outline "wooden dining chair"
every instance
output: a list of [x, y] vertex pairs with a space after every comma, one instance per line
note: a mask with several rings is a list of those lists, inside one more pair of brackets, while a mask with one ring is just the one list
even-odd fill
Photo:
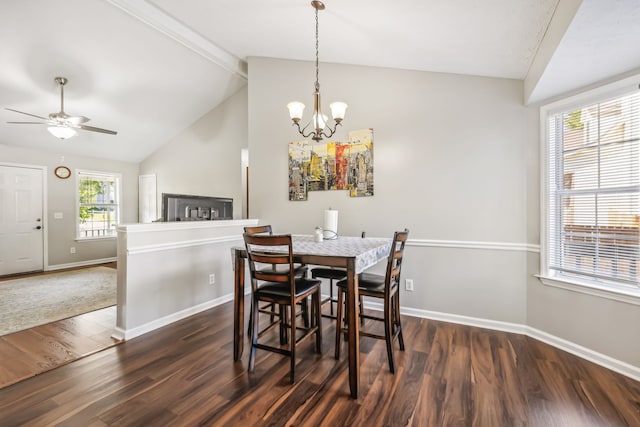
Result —
[[[290, 358], [290, 380], [293, 385], [295, 381], [296, 346], [303, 340], [315, 334], [316, 351], [321, 354], [322, 337], [321, 333], [320, 280], [297, 277], [295, 273], [291, 235], [264, 235], [243, 233], [249, 265], [252, 290], [252, 318], [251, 347], [249, 362], [249, 372], [253, 372], [255, 364], [256, 349], [265, 350], [285, 355]], [[267, 340], [261, 343], [259, 339], [279, 322], [271, 323], [265, 328], [260, 329], [260, 318], [258, 308], [260, 302], [272, 303], [287, 311], [288, 315], [281, 315], [281, 323], [289, 330], [290, 338], [279, 346], [269, 345]], [[310, 326], [297, 326], [296, 305], [309, 297], [312, 301]], [[265, 272], [261, 265], [277, 265], [274, 271]], [[286, 325], [283, 319], [289, 319]]]
[[[360, 296], [365, 296], [383, 299], [383, 317], [375, 316], [360, 312], [361, 319], [365, 318], [384, 322], [384, 335], [376, 334], [365, 331], [360, 331], [360, 335], [385, 340], [386, 344], [390, 372], [395, 374], [395, 366], [393, 354], [393, 341], [398, 340], [401, 352], [405, 349], [402, 331], [399, 298], [400, 275], [405, 245], [408, 238], [409, 230], [395, 232], [390, 252], [387, 259], [386, 274], [382, 276], [365, 272], [358, 276], [358, 288]], [[342, 280], [337, 283], [338, 293], [337, 315], [338, 319], [344, 318], [344, 300], [347, 284], [347, 280]], [[349, 333], [343, 322], [337, 321], [335, 341], [335, 358], [340, 359], [341, 333]]]
[[[255, 226], [248, 226], [244, 227], [244, 233], [257, 234], [272, 235], [273, 233], [271, 224], [267, 225]], [[281, 316], [276, 310], [274, 303], [267, 303], [260, 307], [258, 311], [261, 313], [266, 313], [270, 315], [270, 320], [273, 324], [276, 320], [276, 316]], [[294, 269], [296, 276], [303, 277], [307, 275], [307, 266], [302, 264], [295, 264]], [[287, 269], [289, 266], [283, 266], [271, 265], [262, 268], [264, 274], [277, 273], [276, 269]], [[306, 301], [301, 302], [301, 312], [298, 314], [302, 315], [306, 326], [308, 326], [308, 306]], [[252, 309], [251, 311], [246, 333], [251, 336], [252, 320]], [[286, 335], [284, 330], [281, 330], [281, 343], [284, 344], [286, 339]], [[285, 318], [283, 322], [287, 322]]]
[[[329, 279], [329, 297], [322, 299], [321, 305], [330, 304], [330, 314], [327, 315], [323, 314], [324, 317], [335, 319], [333, 304], [338, 301], [334, 296], [333, 288], [334, 286], [334, 281], [346, 279], [347, 275], [346, 269], [337, 267], [317, 267], [311, 269], [311, 275], [313, 279]], [[363, 231], [360, 237], [365, 238], [367, 232]]]
[[[251, 234], [261, 234], [272, 235], [273, 233], [271, 225], [262, 225], [260, 226], [250, 226], [244, 227], [244, 232]], [[296, 276], [305, 276], [308, 269], [306, 265], [302, 264], [294, 264], [295, 272]], [[270, 268], [271, 272], [276, 268], [286, 268], [288, 267], [280, 266], [277, 267], [272, 265], [272, 266], [265, 268], [265, 272], [268, 273]]]

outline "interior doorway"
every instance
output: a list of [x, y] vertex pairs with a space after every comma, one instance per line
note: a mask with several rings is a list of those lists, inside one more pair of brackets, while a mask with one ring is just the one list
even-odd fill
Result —
[[242, 218], [249, 218], [250, 213], [249, 212], [249, 149], [242, 149], [241, 154], [241, 179], [243, 192], [242, 197]]
[[44, 176], [45, 167], [0, 164], [0, 276], [35, 271], [41, 271], [44, 267]]

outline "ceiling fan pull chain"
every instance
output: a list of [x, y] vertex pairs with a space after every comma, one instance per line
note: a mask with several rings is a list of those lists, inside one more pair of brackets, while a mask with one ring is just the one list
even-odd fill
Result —
[[60, 83], [61, 99], [61, 112], [64, 112], [64, 82], [62, 82]]

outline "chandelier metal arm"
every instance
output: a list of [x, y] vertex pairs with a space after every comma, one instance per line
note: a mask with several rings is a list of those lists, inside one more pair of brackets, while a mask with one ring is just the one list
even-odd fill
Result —
[[[328, 134], [323, 130], [324, 131], [320, 132], [320, 136], [324, 135], [324, 137], [328, 138], [332, 137], [335, 133], [337, 129], [337, 126], [342, 124], [335, 122], [334, 123], [333, 128], [330, 128], [327, 124], [327, 128], [325, 129], [328, 129], [330, 133]], [[321, 137], [320, 140], [322, 139]]]
[[310, 123], [309, 123], [303, 128], [300, 127], [299, 121], [295, 121], [291, 124], [294, 125], [297, 127], [298, 131], [304, 138], [308, 138], [310, 136], [315, 135], [315, 132], [310, 132], [307, 134], [304, 133]]
[[328, 133], [324, 129], [319, 132], [317, 131], [311, 131], [305, 135], [305, 130], [309, 127], [310, 123], [301, 128], [299, 122], [294, 122], [291, 124], [296, 126], [299, 133], [305, 138], [312, 137], [313, 140], [318, 141], [322, 140], [323, 137], [328, 138], [332, 137], [336, 132], [338, 125], [342, 124], [335, 121], [332, 129], [327, 123], [327, 127]]

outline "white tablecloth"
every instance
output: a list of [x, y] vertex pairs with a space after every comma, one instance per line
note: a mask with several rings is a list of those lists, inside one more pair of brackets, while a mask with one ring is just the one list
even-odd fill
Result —
[[356, 257], [356, 273], [360, 273], [376, 264], [387, 257], [391, 247], [392, 239], [382, 238], [364, 238], [358, 237], [340, 236], [336, 239], [315, 242], [312, 236], [293, 235], [292, 237], [294, 254], [318, 255], [331, 256], [352, 256]]
[[[344, 236], [329, 240], [327, 239], [320, 242], [315, 242], [313, 236], [305, 235], [292, 235], [293, 253], [297, 255], [316, 255], [325, 256], [356, 257], [356, 275], [385, 259], [388, 255], [391, 247], [392, 239], [382, 238], [367, 238]], [[235, 255], [235, 248], [231, 248], [232, 262]], [[269, 250], [276, 250], [280, 247], [273, 247]], [[286, 251], [286, 247], [282, 247], [283, 251]]]

